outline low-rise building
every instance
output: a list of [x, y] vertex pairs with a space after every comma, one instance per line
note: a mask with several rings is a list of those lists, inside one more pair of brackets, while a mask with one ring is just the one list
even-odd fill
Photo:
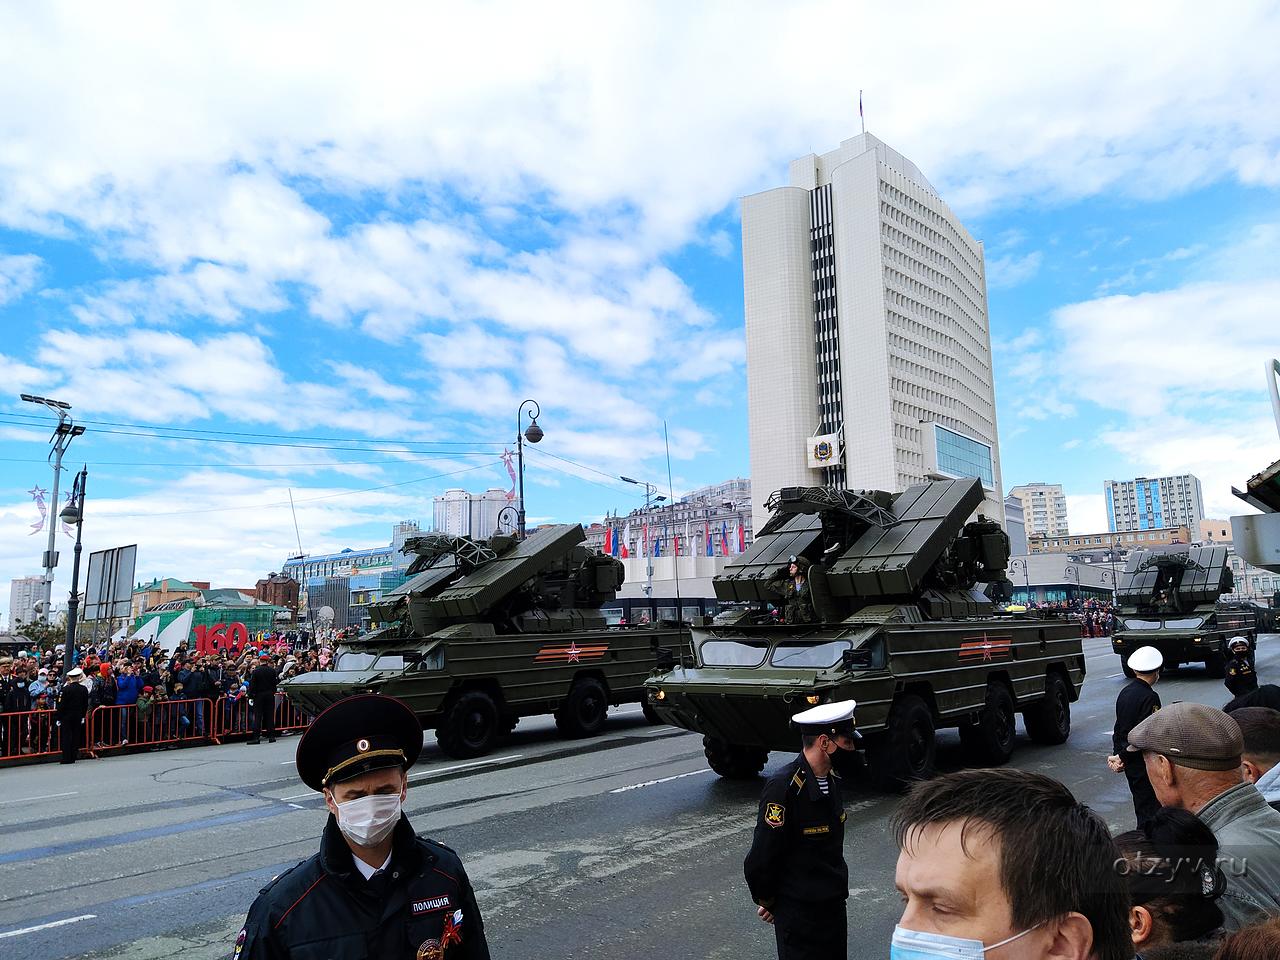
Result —
[[203, 591], [210, 589], [210, 581], [184, 581], [170, 577], [152, 579], [151, 583], [139, 584], [132, 591], [131, 614], [135, 618], [147, 611], [172, 601], [188, 599], [192, 600], [203, 599]]
[[1123, 552], [1135, 549], [1144, 549], [1159, 545], [1188, 544], [1193, 540], [1189, 526], [1174, 527], [1125, 532], [1107, 532], [1062, 536], [1028, 535], [1028, 552], [1032, 554], [1063, 553], [1075, 553], [1087, 550], [1105, 550], [1113, 548]]

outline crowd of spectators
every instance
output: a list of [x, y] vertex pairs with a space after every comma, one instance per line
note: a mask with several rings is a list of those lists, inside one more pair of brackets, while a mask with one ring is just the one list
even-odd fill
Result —
[[1043, 601], [1031, 601], [1025, 609], [1051, 613], [1080, 621], [1085, 637], [1109, 637], [1116, 623], [1116, 608], [1110, 600], [1076, 598], [1071, 600]]
[[[127, 639], [84, 649], [78, 664], [84, 675], [68, 678], [72, 667], [66, 663], [61, 643], [43, 651], [20, 651], [15, 657], [0, 657], [0, 757], [56, 751], [58, 723], [52, 721], [68, 683], [80, 683], [87, 691], [89, 712], [99, 707], [131, 707], [135, 709], [110, 711], [112, 720], [93, 724], [95, 742], [83, 745], [101, 748], [209, 736], [214, 729], [232, 733], [247, 732], [250, 672], [264, 661], [272, 666], [281, 680], [301, 673], [333, 669], [333, 649], [313, 642], [304, 634], [268, 633], [254, 643], [229, 645], [212, 652], [197, 652], [183, 643], [170, 653], [145, 642]], [[49, 719], [30, 714], [34, 712], [51, 714]]]

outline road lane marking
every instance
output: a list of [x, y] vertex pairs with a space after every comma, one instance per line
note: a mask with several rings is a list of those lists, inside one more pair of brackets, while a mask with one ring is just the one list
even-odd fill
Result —
[[0, 938], [14, 937], [62, 926], [90, 919], [95, 919], [97, 915], [90, 914], [73, 917], [15, 930], [0, 932]]
[[8, 800], [0, 801], [0, 805], [21, 803], [39, 800], [58, 798], [78, 795], [78, 791], [69, 792]]
[[[409, 783], [424, 780], [438, 774], [471, 769], [522, 759], [524, 755], [508, 755], [506, 756], [498, 757], [445, 767], [428, 769], [407, 778]], [[277, 802], [288, 803], [295, 800], [306, 798], [316, 799], [320, 795], [314, 792], [302, 794], [279, 798]], [[297, 805], [290, 803], [291, 807]]]
[[461, 770], [521, 759], [525, 755], [508, 755], [440, 768], [430, 768], [422, 771], [415, 776], [409, 776], [409, 780], [422, 779], [430, 775]]
[[657, 785], [688, 777], [712, 772], [709, 768], [671, 776], [637, 783], [610, 790], [609, 794], [618, 794], [641, 788]]
[[1106, 679], [1110, 679], [1118, 677], [1123, 676], [1123, 673], [1117, 673], [1106, 676]]

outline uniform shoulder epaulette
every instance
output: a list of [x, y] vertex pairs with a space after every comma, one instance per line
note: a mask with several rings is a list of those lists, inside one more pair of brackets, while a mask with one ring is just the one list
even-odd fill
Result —
[[261, 888], [260, 894], [265, 894], [271, 891], [276, 887], [289, 878], [297, 871], [314, 861], [317, 857], [312, 857], [301, 861], [274, 877]]
[[797, 790], [803, 789], [805, 782], [805, 776], [798, 770], [793, 776], [791, 780], [791, 785]]
[[456, 857], [457, 855], [456, 851], [441, 842], [431, 838], [419, 835], [418, 839], [426, 843], [431, 846], [441, 849]]

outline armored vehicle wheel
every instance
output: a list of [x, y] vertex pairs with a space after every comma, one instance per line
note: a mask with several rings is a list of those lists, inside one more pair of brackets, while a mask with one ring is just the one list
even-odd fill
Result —
[[643, 715], [649, 724], [654, 725], [659, 725], [663, 722], [657, 714], [655, 709], [651, 706], [646, 697], [641, 702]]
[[1205, 661], [1205, 676], [1215, 679], [1224, 679], [1226, 666], [1224, 656], [1218, 652], [1207, 654]]
[[868, 739], [867, 758], [874, 785], [888, 791], [900, 791], [913, 781], [928, 779], [934, 775], [936, 752], [935, 728], [930, 710], [921, 698], [910, 693], [896, 699], [890, 710], [885, 732]]
[[491, 750], [499, 728], [499, 711], [492, 697], [480, 690], [470, 690], [461, 694], [449, 709], [436, 733], [437, 741], [443, 751], [449, 756], [460, 759], [482, 756]]
[[720, 776], [729, 779], [751, 779], [758, 776], [767, 761], [768, 751], [762, 748], [737, 745], [709, 736], [703, 736], [704, 752], [710, 768]]
[[1059, 673], [1049, 673], [1046, 678], [1045, 696], [1027, 707], [1023, 713], [1024, 721], [1029, 737], [1035, 742], [1048, 745], [1062, 744], [1069, 738], [1071, 728], [1070, 695], [1066, 684]]
[[579, 678], [574, 683], [559, 710], [555, 714], [556, 726], [562, 735], [575, 738], [595, 735], [602, 729], [606, 720], [608, 704], [606, 692], [600, 682], [592, 678]]
[[998, 766], [1007, 762], [1013, 751], [1016, 728], [1015, 704], [1012, 695], [1003, 683], [988, 681], [986, 700], [978, 723], [961, 725], [960, 731], [962, 744], [972, 761], [985, 766]]

